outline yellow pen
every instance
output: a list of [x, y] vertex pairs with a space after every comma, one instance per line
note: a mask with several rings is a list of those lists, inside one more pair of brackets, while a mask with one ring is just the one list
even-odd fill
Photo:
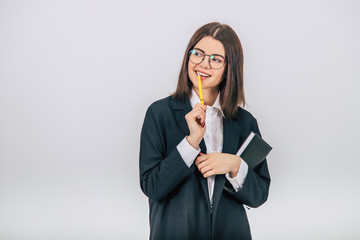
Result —
[[[200, 101], [201, 105], [204, 105], [203, 97], [202, 88], [202, 84], [200, 74], [198, 74], [198, 84]], [[197, 117], [196, 122], [203, 127], [204, 127], [205, 123], [205, 121], [202, 125], [201, 122], [201, 121], [199, 117]]]
[[202, 90], [202, 86], [200, 74], [198, 74], [198, 84], [200, 101], [201, 105], [204, 105], [203, 96]]

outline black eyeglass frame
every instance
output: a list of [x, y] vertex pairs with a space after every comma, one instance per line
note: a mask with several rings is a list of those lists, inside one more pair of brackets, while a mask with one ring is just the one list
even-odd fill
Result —
[[[226, 58], [221, 55], [217, 54], [210, 54], [212, 55], [207, 54], [202, 50], [198, 48], [194, 48], [190, 50], [188, 54], [189, 60], [190, 61], [194, 64], [197, 65], [201, 64], [204, 60], [206, 56], [209, 56], [209, 66], [212, 66], [210, 67], [214, 69], [218, 70], [216, 69], [221, 69], [225, 64], [227, 62]], [[204, 55], [202, 59], [199, 63], [194, 63], [194, 62], [190, 60], [190, 56], [191, 56], [193, 50], [199, 51], [203, 53]], [[221, 57], [224, 61], [222, 66], [218, 68], [214, 68], [211, 64], [211, 56], [216, 56]]]

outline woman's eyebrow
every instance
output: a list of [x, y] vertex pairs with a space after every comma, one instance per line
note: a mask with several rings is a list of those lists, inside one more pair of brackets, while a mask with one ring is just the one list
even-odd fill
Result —
[[[226, 58], [220, 54], [209, 54], [212, 55], [220, 56], [224, 58]], [[204, 53], [206, 52], [200, 48], [194, 48], [194, 49], [202, 51]]]
[[205, 51], [199, 48], [195, 48], [193, 49], [199, 50], [205, 53]]

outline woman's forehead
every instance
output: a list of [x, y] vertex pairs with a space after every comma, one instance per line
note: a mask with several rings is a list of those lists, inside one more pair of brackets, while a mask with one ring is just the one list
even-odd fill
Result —
[[205, 52], [207, 54], [218, 54], [224, 56], [225, 56], [225, 50], [223, 44], [218, 40], [210, 36], [207, 36], [203, 38], [193, 47], [195, 48], [199, 48]]

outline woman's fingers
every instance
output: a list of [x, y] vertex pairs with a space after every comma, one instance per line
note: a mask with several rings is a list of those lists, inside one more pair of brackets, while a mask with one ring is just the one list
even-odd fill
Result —
[[198, 107], [196, 108], [195, 108], [184, 117], [188, 119], [195, 120], [196, 122], [196, 119], [200, 118], [202, 124], [203, 122], [204, 124], [205, 120], [206, 114], [204, 110], [202, 108]]
[[208, 159], [208, 156], [206, 155], [202, 155], [198, 157], [197, 157], [195, 161], [195, 165], [199, 167], [198, 165], [203, 162], [207, 159]]
[[206, 105], [202, 105], [198, 103], [196, 103], [194, 107], [194, 109], [199, 108], [200, 108], [204, 111], [206, 111]]
[[241, 158], [235, 155], [230, 154], [218, 153], [211, 153], [207, 154], [202, 154], [195, 160], [195, 164], [199, 170], [203, 175], [205, 178], [213, 175], [220, 174], [225, 174], [229, 172], [233, 175], [236, 176], [236, 172], [237, 173], [241, 163]]
[[202, 174], [204, 178], [207, 178], [208, 177], [216, 174], [216, 170], [212, 164], [208, 164], [208, 161], [204, 161], [198, 165], [198, 168], [199, 170]]
[[205, 166], [198, 170], [203, 174], [203, 175], [209, 171], [213, 169], [212, 168], [210, 165], [206, 165], [208, 166]]
[[187, 138], [188, 141], [191, 145], [192, 146], [197, 149], [205, 133], [206, 129], [205, 124], [206, 110], [206, 106], [203, 106], [199, 104], [196, 104], [192, 110], [188, 113], [185, 116], [186, 121], [189, 129], [189, 135]]
[[205, 119], [206, 115], [205, 112], [201, 111], [196, 111], [194, 115], [195, 119], [196, 121], [196, 119], [200, 119], [202, 125], [203, 124], [205, 123]]
[[196, 165], [199, 170], [201, 171], [201, 169], [207, 166], [209, 166], [209, 162], [205, 160], [203, 161], [200, 163], [199, 163]]
[[203, 126], [205, 124], [206, 110], [206, 106], [200, 105], [201, 104], [196, 104], [193, 109], [194, 113], [193, 117], [195, 117], [195, 120]]
[[214, 166], [215, 165], [211, 164], [211, 161], [208, 156], [209, 155], [203, 154], [201, 156], [196, 159], [195, 164], [199, 170], [203, 175], [205, 178], [210, 176], [215, 175], [215, 171]]
[[216, 172], [212, 169], [208, 171], [203, 174], [203, 177], [206, 178], [210, 176], [216, 175]]

